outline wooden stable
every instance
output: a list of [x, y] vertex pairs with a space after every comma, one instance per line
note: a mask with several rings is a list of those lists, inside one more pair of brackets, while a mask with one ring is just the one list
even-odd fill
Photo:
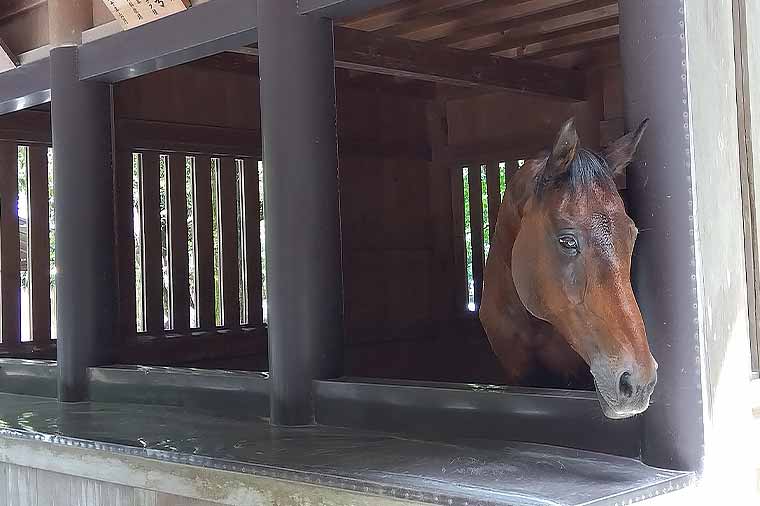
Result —
[[[102, 1], [15, 0], [0, 8], [0, 40], [15, 68], [0, 73], [0, 278], [2, 350], [7, 372], [0, 391], [58, 398], [62, 406], [83, 401], [167, 405], [231, 415], [207, 397], [258, 406], [240, 417], [266, 415], [277, 425], [317, 424], [449, 438], [468, 437], [547, 444], [635, 458], [650, 466], [695, 473], [707, 488], [726, 478], [719, 471], [751, 422], [748, 392], [750, 372], [758, 370], [755, 302], [756, 243], [751, 101], [756, 42], [750, 28], [760, 15], [748, 1], [478, 0], [205, 0], [175, 14], [125, 30]], [[584, 146], [600, 149], [647, 115], [652, 121], [637, 164], [617, 183], [642, 233], [634, 264], [634, 283], [661, 374], [654, 403], [644, 416], [618, 423], [602, 420], [592, 395], [536, 389], [497, 389], [489, 393], [471, 385], [500, 384], [504, 378], [477, 318], [484, 262], [503, 189], [522, 161], [549, 146], [560, 124], [573, 115]], [[231, 505], [243, 500], [233, 494], [220, 499], [181, 480], [155, 489], [140, 473], [122, 482], [90, 465], [73, 471], [38, 464], [58, 441], [35, 442], [27, 453], [12, 435], [0, 447], [4, 473], [49, 472], [141, 490], [153, 498], [165, 493]], [[288, 473], [234, 486], [268, 493], [272, 480], [299, 481]], [[147, 383], [138, 369], [109, 370], [114, 365], [178, 367], [151, 370]], [[664, 483], [627, 496], [638, 501], [668, 489]], [[350, 490], [394, 501], [405, 499], [385, 490]], [[752, 482], [750, 468], [734, 475], [737, 490]], [[231, 470], [203, 460], [199, 467], [223, 474]], [[124, 466], [146, 457], [126, 448]], [[84, 442], [78, 451], [109, 460]], [[236, 384], [249, 397], [226, 397]], [[225, 376], [218, 370], [251, 372], [251, 376]], [[257, 475], [261, 470], [235, 467], [231, 472]], [[326, 488], [348, 491], [340, 479]], [[423, 492], [415, 501], [435, 502]], [[333, 501], [359, 501], [349, 494]]]

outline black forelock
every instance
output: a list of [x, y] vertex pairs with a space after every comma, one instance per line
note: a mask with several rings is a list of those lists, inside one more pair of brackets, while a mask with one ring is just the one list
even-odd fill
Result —
[[[616, 190], [615, 182], [607, 163], [604, 158], [590, 150], [581, 147], [567, 169], [558, 176], [546, 177], [546, 171], [542, 170], [537, 177], [536, 194], [540, 197], [546, 190], [554, 188], [566, 188], [574, 193], [590, 189], [595, 186], [600, 186], [605, 189]], [[548, 158], [544, 163], [548, 163]]]

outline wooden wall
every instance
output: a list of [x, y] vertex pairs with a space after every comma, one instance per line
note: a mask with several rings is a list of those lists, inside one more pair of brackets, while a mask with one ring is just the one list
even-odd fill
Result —
[[[458, 157], [491, 154], [495, 156], [526, 156], [548, 146], [562, 121], [574, 114], [583, 142], [591, 146], [598, 146], [601, 114], [592, 101], [576, 103], [513, 93], [466, 93], [445, 89], [423, 91], [386, 77], [340, 75], [337, 80], [344, 284], [345, 296], [346, 370], [347, 375], [457, 381], [501, 381], [501, 371], [475, 315], [455, 306], [461, 274], [454, 264], [455, 248], [464, 248], [453, 231], [451, 173]], [[119, 121], [142, 121], [200, 125], [249, 132], [251, 143], [259, 143], [258, 77], [251, 71], [238, 68], [231, 72], [200, 63], [141, 77], [116, 86], [116, 113]], [[266, 365], [263, 356], [194, 362], [195, 366], [250, 369]], [[172, 96], [156, 91], [178, 89]], [[443, 139], [436, 139], [437, 129], [441, 127]]]
[[[340, 72], [337, 78], [339, 161], [345, 305], [346, 371], [348, 375], [430, 380], [499, 382], [503, 375], [476, 317], [459, 304], [464, 275], [456, 261], [465, 246], [454, 228], [456, 210], [452, 206], [459, 160], [469, 157], [494, 160], [524, 157], [549, 146], [559, 125], [570, 115], [575, 115], [583, 142], [591, 147], [600, 143], [600, 123], [622, 115], [613, 71], [592, 101], [575, 103], [512, 93], [482, 93], [438, 88], [428, 84], [402, 82], [390, 77]], [[159, 150], [165, 140], [192, 146], [203, 141], [204, 149], [233, 155], [238, 148], [253, 156], [261, 156], [257, 69], [238, 64], [230, 72], [217, 63], [203, 61], [126, 81], [115, 86], [116, 137], [120, 150], [138, 138], [153, 144], [149, 148]], [[214, 358], [178, 358], [165, 351], [160, 359], [175, 365], [238, 369], [265, 369], [267, 360], [260, 347], [252, 355], [213, 353]]]

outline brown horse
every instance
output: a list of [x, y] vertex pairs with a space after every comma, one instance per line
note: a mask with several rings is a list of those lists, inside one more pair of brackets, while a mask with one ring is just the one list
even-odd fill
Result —
[[479, 316], [494, 351], [506, 372], [510, 385], [531, 384], [530, 371], [542, 370], [560, 374], [566, 384], [594, 382], [604, 414], [610, 418], [625, 418], [645, 411], [657, 379], [657, 364], [650, 352], [643, 322], [630, 282], [631, 257], [638, 230], [626, 213], [624, 204], [615, 186], [614, 177], [630, 163], [647, 124], [646, 120], [633, 132], [618, 139], [601, 154], [581, 148], [572, 117], [561, 127], [551, 151], [538, 159], [526, 161], [511, 181], [500, 206], [496, 228], [486, 265]]

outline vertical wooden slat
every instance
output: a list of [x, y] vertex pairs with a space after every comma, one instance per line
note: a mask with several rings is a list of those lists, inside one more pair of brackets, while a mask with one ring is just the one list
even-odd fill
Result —
[[262, 282], [260, 227], [260, 203], [258, 165], [256, 160], [245, 159], [243, 169], [243, 205], [246, 249], [247, 281], [248, 321], [249, 325], [259, 325], [263, 323], [262, 297]]
[[135, 260], [134, 218], [133, 171], [133, 155], [131, 151], [118, 151], [116, 158], [116, 178], [115, 182], [116, 210], [116, 249], [118, 269], [119, 302], [118, 306], [119, 330], [118, 340], [131, 340], [136, 334], [136, 283]]
[[489, 234], [490, 240], [493, 242], [500, 203], [499, 172], [499, 167], [498, 162], [492, 162], [487, 165], [486, 171], [487, 181], [487, 196], [488, 208]]
[[20, 342], [21, 335], [20, 324], [20, 252], [18, 210], [18, 149], [16, 143], [8, 142], [1, 142], [0, 147], [0, 304], [2, 308], [2, 343], [13, 345]]
[[240, 327], [239, 269], [238, 255], [237, 212], [236, 162], [233, 158], [225, 157], [220, 160], [219, 181], [220, 226], [222, 269], [222, 301], [224, 309], [224, 326], [230, 328]]
[[455, 290], [454, 298], [455, 308], [456, 312], [464, 312], [467, 305], [468, 294], [467, 287], [466, 262], [466, 250], [464, 228], [464, 199], [463, 172], [461, 166], [456, 165], [451, 171], [451, 196], [453, 239], [453, 264], [454, 268]]
[[146, 331], [152, 335], [159, 335], [164, 333], [162, 249], [160, 214], [160, 177], [159, 154], [152, 152], [146, 152], [142, 154], [141, 181], [141, 213], [143, 241], [142, 240], [145, 301], [145, 317]]
[[472, 268], [474, 287], [474, 300], [476, 308], [479, 308], [482, 290], [484, 259], [484, 252], [483, 243], [484, 239], [483, 226], [481, 178], [480, 164], [473, 164], [469, 169], [468, 174], [470, 197], [470, 216], [472, 251]]
[[190, 302], [189, 279], [188, 246], [186, 182], [186, 156], [182, 154], [172, 154], [169, 159], [168, 176], [169, 235], [172, 294], [173, 329], [178, 332], [187, 332], [190, 328]]
[[29, 148], [28, 167], [28, 190], [30, 203], [29, 210], [28, 237], [29, 244], [28, 249], [30, 258], [31, 294], [32, 339], [37, 343], [42, 343], [50, 341], [51, 334], [50, 323], [51, 319], [50, 300], [50, 254], [49, 231], [48, 152], [47, 146], [34, 145]]
[[195, 202], [193, 207], [196, 232], [195, 242], [197, 266], [196, 270], [198, 301], [198, 319], [200, 328], [208, 330], [215, 327], [214, 251], [212, 229], [211, 169], [211, 159], [207, 156], [196, 156], [194, 166], [194, 190]]

